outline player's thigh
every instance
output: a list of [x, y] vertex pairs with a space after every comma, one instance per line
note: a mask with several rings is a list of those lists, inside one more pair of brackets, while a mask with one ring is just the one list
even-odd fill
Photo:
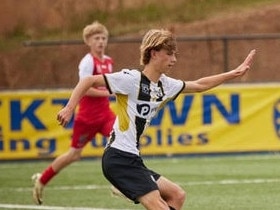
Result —
[[158, 189], [158, 187], [154, 180], [154, 178], [151, 171], [145, 167], [142, 158], [137, 155], [130, 153], [122, 151], [118, 149], [112, 147], [108, 147], [105, 151], [102, 158], [102, 168], [104, 176], [119, 190], [127, 197], [133, 201], [137, 202], [137, 198], [150, 192]]
[[171, 181], [163, 176], [159, 176], [161, 177], [156, 181], [161, 195], [164, 199], [169, 199], [173, 197], [174, 196], [178, 195], [178, 193], [183, 193], [183, 191], [181, 187], [175, 183]]
[[115, 121], [115, 116], [112, 112], [111, 114], [108, 114], [101, 124], [102, 125], [100, 131], [99, 131], [103, 136], [108, 137], [109, 137], [113, 127], [113, 125]]
[[82, 148], [90, 141], [94, 138], [99, 129], [100, 125], [95, 125], [92, 123], [90, 123], [90, 124], [79, 121], [75, 121], [74, 123], [73, 130], [71, 146], [77, 149]]

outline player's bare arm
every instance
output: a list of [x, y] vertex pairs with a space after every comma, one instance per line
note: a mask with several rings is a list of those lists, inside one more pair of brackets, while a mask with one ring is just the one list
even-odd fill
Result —
[[67, 104], [63, 109], [59, 111], [57, 115], [57, 119], [59, 122], [59, 124], [65, 127], [69, 122], [78, 103], [81, 98], [86, 92], [89, 88], [93, 87], [104, 86], [105, 84], [104, 78], [103, 75], [97, 75], [93, 76], [89, 76], [84, 78], [80, 80], [74, 89], [69, 100]]
[[185, 81], [186, 84], [183, 93], [202, 92], [208, 90], [221, 84], [229, 80], [231, 80], [237, 77], [240, 77], [247, 73], [247, 72], [250, 68], [252, 64], [255, 53], [256, 55], [256, 50], [251, 50], [250, 52], [242, 64], [241, 64], [236, 68], [228, 72], [223, 73], [211, 76], [205, 77], [202, 78], [194, 81]]
[[94, 87], [92, 87], [88, 89], [85, 95], [93, 97], [108, 97], [112, 95], [110, 93], [106, 88], [102, 89], [98, 89]]

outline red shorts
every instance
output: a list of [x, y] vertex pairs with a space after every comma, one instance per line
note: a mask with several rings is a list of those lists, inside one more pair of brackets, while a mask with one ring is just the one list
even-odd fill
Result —
[[71, 147], [78, 148], [76, 149], [82, 148], [90, 141], [95, 137], [97, 133], [99, 133], [106, 137], [109, 137], [111, 131], [116, 117], [113, 113], [108, 116], [104, 117], [104, 119], [100, 121], [97, 121], [93, 123], [88, 123], [81, 121], [74, 120], [73, 130], [73, 134], [72, 138]]

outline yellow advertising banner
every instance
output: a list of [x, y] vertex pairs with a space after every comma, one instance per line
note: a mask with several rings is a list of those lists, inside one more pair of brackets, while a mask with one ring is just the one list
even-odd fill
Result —
[[[140, 141], [142, 155], [170, 155], [236, 153], [243, 152], [261, 152], [280, 151], [280, 84], [268, 84], [224, 85], [204, 93], [180, 95], [176, 100], [168, 103], [153, 119], [150, 126], [145, 132]], [[73, 120], [66, 128], [61, 127], [56, 120], [56, 113], [66, 104], [71, 90], [50, 90], [44, 91], [38, 90], [36, 91], [12, 91], [0, 92], [0, 160], [51, 158], [58, 156], [68, 150], [71, 140]], [[87, 157], [101, 157], [107, 139], [99, 135], [84, 148], [83, 155]], [[114, 110], [114, 99], [112, 98], [111, 105]]]

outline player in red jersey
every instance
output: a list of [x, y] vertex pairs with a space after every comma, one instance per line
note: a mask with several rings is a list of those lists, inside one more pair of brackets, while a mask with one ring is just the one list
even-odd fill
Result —
[[[97, 88], [90, 88], [84, 97], [79, 101], [79, 109], [75, 117], [74, 123], [72, 140], [70, 149], [65, 153], [59, 156], [41, 173], [37, 173], [32, 176], [34, 182], [33, 195], [33, 199], [36, 204], [42, 204], [43, 200], [43, 189], [54, 176], [58, 174], [58, 172], [72, 163], [80, 159], [82, 150], [86, 144], [94, 138], [98, 132], [104, 136], [108, 137], [112, 129], [113, 124], [115, 120], [115, 115], [110, 108], [109, 100], [110, 92], [104, 87], [99, 87]], [[108, 40], [108, 31], [105, 26], [96, 21], [91, 24], [86, 26], [83, 31], [83, 37], [85, 44], [89, 45], [90, 51], [82, 59], [79, 65], [79, 80], [90, 75], [98, 75], [112, 72], [113, 61], [109, 56], [105, 55], [105, 51]]]

